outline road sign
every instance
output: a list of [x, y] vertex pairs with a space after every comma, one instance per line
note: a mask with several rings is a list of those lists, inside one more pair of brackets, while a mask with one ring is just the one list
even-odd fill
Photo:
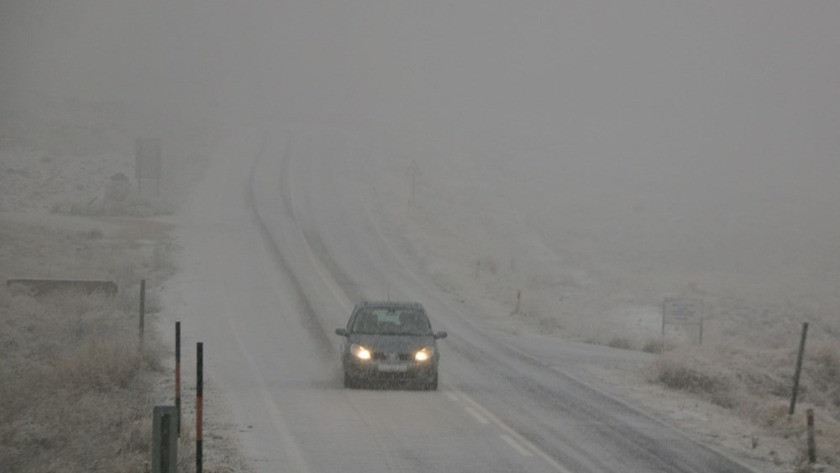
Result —
[[663, 323], [678, 324], [700, 324], [703, 317], [703, 304], [701, 299], [691, 298], [666, 298], [663, 303]]

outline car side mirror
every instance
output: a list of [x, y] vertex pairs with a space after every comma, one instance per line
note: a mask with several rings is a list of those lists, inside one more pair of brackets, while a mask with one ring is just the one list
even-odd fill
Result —
[[347, 337], [349, 335], [346, 329], [342, 328], [340, 328], [335, 330], [336, 335]]
[[442, 339], [447, 337], [447, 335], [448, 335], [446, 331], [440, 331], [434, 334], [434, 338], [438, 339]]

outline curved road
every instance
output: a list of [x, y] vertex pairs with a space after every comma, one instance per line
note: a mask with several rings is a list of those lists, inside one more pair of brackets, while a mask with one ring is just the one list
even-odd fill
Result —
[[[396, 223], [384, 220], [376, 210], [372, 192], [377, 176], [366, 165], [365, 143], [342, 131], [307, 127], [279, 127], [262, 132], [243, 128], [221, 143], [205, 178], [195, 192], [178, 228], [182, 251], [181, 271], [168, 290], [182, 321], [186, 346], [197, 340], [205, 341], [205, 377], [224, 393], [245, 454], [257, 471], [327, 472], [493, 472], [628, 473], [632, 472], [741, 473], [753, 470], [703, 446], [588, 381], [577, 371], [582, 364], [603, 359], [613, 364], [642, 362], [644, 356], [536, 337], [513, 336], [486, 328], [450, 295], [437, 288], [410, 257]], [[434, 330], [447, 330], [451, 336], [441, 342], [441, 388], [436, 392], [401, 390], [343, 390], [335, 329], [344, 325], [354, 303], [363, 298], [386, 298], [421, 301], [431, 315]]]

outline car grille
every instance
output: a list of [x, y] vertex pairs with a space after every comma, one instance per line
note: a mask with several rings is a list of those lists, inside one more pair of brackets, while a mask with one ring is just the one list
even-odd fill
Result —
[[[373, 359], [376, 360], [411, 361], [411, 354], [401, 353], [397, 354], [393, 353], [379, 352], [373, 352]], [[396, 360], [388, 356], [396, 356]]]

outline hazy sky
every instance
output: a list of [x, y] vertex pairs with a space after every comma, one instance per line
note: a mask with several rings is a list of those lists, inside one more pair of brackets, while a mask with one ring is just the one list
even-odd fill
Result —
[[693, 221], [710, 233], [709, 242], [737, 240], [748, 247], [755, 238], [778, 238], [781, 248], [813, 251], [810, 260], [822, 261], [840, 248], [840, 2], [775, 0], [632, 1], [494, 0], [336, 0], [1, 0], [0, 9], [0, 108], [26, 110], [44, 102], [68, 99], [121, 102], [136, 109], [179, 113], [326, 122], [371, 129], [409, 143], [485, 153], [516, 163], [514, 171], [534, 189], [566, 186], [568, 197], [595, 207], [595, 218], [627, 225], [666, 225], [675, 218]]
[[280, 0], [4, 0], [0, 9], [2, 76], [11, 92], [147, 100], [162, 96], [176, 100], [233, 104], [281, 116], [309, 116], [388, 123], [439, 122], [442, 129], [457, 125], [481, 132], [502, 130], [516, 135], [535, 134], [591, 146], [590, 141], [655, 153], [678, 153], [683, 149], [657, 149], [655, 142], [703, 143], [712, 134], [717, 141], [775, 141], [780, 134], [797, 138], [794, 144], [835, 134], [840, 99], [840, 6], [834, 1], [799, 2], [770, 0], [680, 2], [668, 1], [496, 1], [492, 0], [428, 1], [370, 0], [366, 1]]

